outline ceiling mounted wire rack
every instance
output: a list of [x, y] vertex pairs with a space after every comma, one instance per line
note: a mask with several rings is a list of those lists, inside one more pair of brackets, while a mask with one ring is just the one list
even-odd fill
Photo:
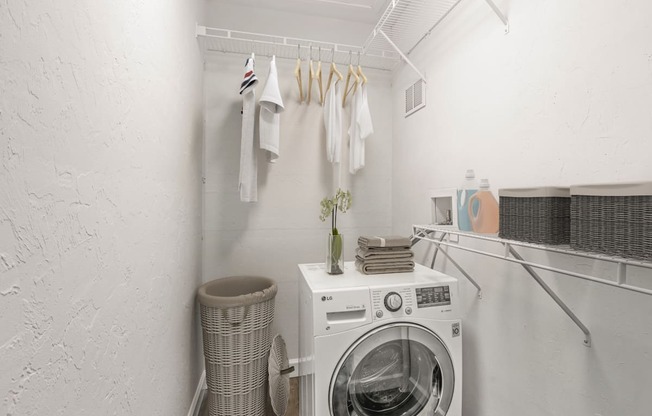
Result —
[[[402, 60], [412, 68], [425, 83], [425, 77], [410, 60], [408, 56], [456, 7], [462, 0], [391, 0], [363, 46], [349, 45], [329, 42], [247, 32], [201, 26], [197, 25], [197, 35], [204, 50], [248, 55], [252, 53], [264, 56], [274, 56], [290, 59], [320, 59], [325, 62], [333, 61], [338, 64], [359, 64], [365, 67], [391, 71]], [[505, 31], [508, 32], [508, 21], [492, 0], [484, 0], [491, 8], [505, 26]]]
[[259, 56], [270, 56], [274, 55], [279, 58], [296, 59], [300, 56], [303, 61], [312, 57], [315, 61], [320, 59], [324, 62], [334, 62], [342, 65], [359, 64], [365, 67], [391, 71], [400, 62], [400, 57], [397, 52], [389, 50], [380, 50], [372, 48], [365, 51], [359, 46], [297, 38], [278, 36], [249, 32], [207, 27], [198, 25], [197, 32], [200, 44], [205, 51], [214, 51], [247, 55], [254, 53]]

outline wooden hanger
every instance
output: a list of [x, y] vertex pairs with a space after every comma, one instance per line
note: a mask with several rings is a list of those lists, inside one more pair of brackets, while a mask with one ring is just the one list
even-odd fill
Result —
[[315, 77], [315, 73], [313, 65], [312, 54], [312, 47], [311, 44], [309, 50], [310, 55], [309, 60], [309, 75], [308, 86], [307, 99], [307, 103], [310, 104], [311, 100], [312, 86], [313, 80]]
[[321, 51], [321, 47], [319, 47], [318, 63], [316, 72], [315, 73], [315, 79], [317, 82], [318, 87], [319, 91], [319, 101], [320, 105], [323, 105], [324, 99], [323, 83], [322, 76], [322, 72]]
[[330, 88], [333, 77], [333, 75], [336, 75], [340, 81], [344, 78], [340, 71], [337, 68], [335, 63], [334, 62], [334, 48], [332, 51], [332, 56], [330, 68], [330, 71], [325, 92], [328, 92], [329, 88]]
[[[354, 94], [357, 88], [359, 82], [359, 78], [354, 69], [352, 63], [352, 53], [353, 52], [349, 51], [349, 55], [350, 59], [344, 92], [342, 105], [345, 106], [347, 96], [350, 94]], [[353, 83], [349, 89], [350, 82], [353, 77]]]
[[294, 72], [294, 74], [298, 84], [299, 94], [300, 99], [299, 102], [303, 102], [303, 95], [302, 78], [301, 67], [300, 50], [300, 46], [301, 45], [297, 44], [298, 51], [297, 56], [297, 61], [296, 66]]
[[361, 85], [363, 85], [367, 83], [367, 78], [363, 72], [360, 63], [360, 52], [358, 52], [358, 59], [357, 74], [361, 79]]

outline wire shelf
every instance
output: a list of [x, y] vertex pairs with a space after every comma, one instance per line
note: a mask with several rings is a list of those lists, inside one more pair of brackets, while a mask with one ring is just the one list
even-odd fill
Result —
[[431, 225], [413, 225], [415, 238], [431, 241], [430, 235], [438, 233], [448, 234], [473, 239], [492, 242], [501, 244], [507, 248], [512, 247], [520, 247], [600, 261], [616, 265], [616, 276], [614, 280], [610, 280], [550, 266], [532, 262], [527, 262], [517, 258], [513, 258], [507, 250], [504, 254], [497, 254], [470, 248], [460, 244], [452, 244], [444, 242], [436, 242], [441, 245], [453, 247], [458, 249], [529, 266], [565, 275], [645, 294], [652, 295], [652, 289], [633, 285], [627, 283], [626, 266], [652, 270], [652, 262], [645, 261], [571, 249], [570, 247], [562, 245], [553, 246], [505, 239], [491, 235], [485, 235], [468, 232], [458, 231]]
[[[462, 0], [390, 0], [386, 9], [365, 42], [362, 46], [341, 44], [324, 41], [303, 39], [201, 26], [197, 25], [197, 35], [204, 50], [247, 55], [253, 53], [264, 56], [275, 56], [286, 59], [309, 58], [345, 65], [352, 63], [363, 67], [391, 71], [395, 69], [401, 60], [412, 67], [425, 83], [425, 77], [412, 63], [408, 56], [456, 7]], [[505, 25], [505, 31], [508, 32], [508, 23], [506, 18], [492, 0], [484, 0]]]
[[393, 50], [393, 48], [383, 36], [378, 36], [381, 31], [387, 35], [397, 47], [407, 55], [444, 20], [462, 0], [397, 0], [391, 2], [364, 44], [365, 49]]
[[197, 26], [197, 34], [200, 44], [204, 51], [209, 51], [247, 55], [254, 53], [258, 56], [270, 56], [274, 55], [278, 58], [296, 59], [300, 56], [303, 61], [311, 58], [316, 61], [321, 58], [322, 62], [334, 62], [341, 65], [359, 64], [366, 68], [371, 68], [389, 71], [393, 70], [400, 61], [400, 55], [394, 51], [372, 48], [366, 51], [360, 46], [343, 44], [314, 40], [287, 37], [201, 26]]
[[[434, 264], [437, 253], [441, 252], [478, 290], [478, 296], [482, 297], [482, 291], [478, 284], [443, 248], [453, 248], [468, 252], [514, 263], [521, 265], [525, 270], [558, 305], [581, 330], [584, 334], [584, 345], [590, 347], [592, 342], [590, 331], [566, 304], [540, 276], [536, 273], [535, 269], [547, 271], [648, 295], [652, 295], [652, 289], [636, 284], [629, 284], [627, 278], [627, 270], [628, 266], [644, 269], [652, 270], [652, 263], [594, 253], [578, 251], [562, 246], [551, 246], [504, 239], [490, 235], [483, 235], [474, 233], [457, 231], [451, 228], [432, 225], [413, 225], [413, 245], [422, 240], [432, 243], [436, 248], [430, 268], [434, 268]], [[539, 262], [529, 261], [519, 254], [515, 247], [525, 248], [590, 259], [615, 264], [615, 279], [594, 276], [573, 271], [568, 268], [553, 267]], [[504, 247], [504, 252], [499, 254], [482, 249], [473, 248], [461, 243], [461, 237], [457, 243], [445, 240], [450, 235], [500, 244]]]

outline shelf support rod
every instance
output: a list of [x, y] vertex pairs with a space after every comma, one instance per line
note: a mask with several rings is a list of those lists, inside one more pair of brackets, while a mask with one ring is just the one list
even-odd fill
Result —
[[[435, 247], [433, 253], [432, 259], [430, 267], [432, 269], [434, 269], [434, 267], [437, 255], [439, 250], [440, 250], [440, 246], [439, 245], [435, 245]], [[442, 234], [439, 239], [439, 242], [441, 242], [446, 238], [447, 234], [448, 233], [442, 233]]]
[[[454, 267], [458, 269], [467, 280], [475, 286], [478, 292], [478, 298], [482, 300], [482, 290], [479, 284], [448, 254], [445, 250], [441, 249], [440, 244], [444, 240], [448, 233], [443, 232], [438, 241], [431, 239], [425, 240], [430, 242], [435, 245], [435, 249], [431, 265], [431, 269], [434, 269], [434, 263], [438, 252], [441, 252], [451, 263]], [[412, 243], [412, 246], [418, 242], [421, 241], [421, 237], [426, 237], [427, 233], [420, 233], [416, 235], [417, 239]]]
[[[582, 331], [585, 336], [584, 345], [591, 348], [591, 335], [589, 330], [570, 309], [542, 279], [534, 270], [534, 269], [527, 264], [521, 262], [521, 265], [559, 306], [573, 321]], [[522, 256], [509, 244], [505, 244], [512, 256], [517, 259], [523, 262], [524, 260]]]
[[386, 40], [396, 51], [401, 57], [420, 77], [424, 84], [427, 84], [425, 77], [416, 67], [409, 59], [398, 47], [384, 32], [383, 30], [379, 29], [378, 31]]
[[501, 20], [505, 27], [505, 33], [509, 33], [509, 23], [507, 19], [500, 9], [497, 7], [493, 0], [485, 0], [485, 2], [489, 5], [500, 20]]
[[482, 290], [478, 283], [444, 250], [437, 250], [439, 251], [450, 261], [452, 265], [460, 271], [469, 282], [475, 286], [478, 292], [477, 297], [482, 300]]

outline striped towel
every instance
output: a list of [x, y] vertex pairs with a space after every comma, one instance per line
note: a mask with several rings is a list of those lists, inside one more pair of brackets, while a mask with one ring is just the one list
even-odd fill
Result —
[[249, 91], [249, 89], [254, 87], [258, 82], [258, 80], [254, 72], [254, 63], [255, 63], [253, 58], [247, 58], [245, 65], [245, 72], [243, 81], [241, 82], [240, 93], [241, 95]]
[[360, 236], [358, 240], [358, 244], [361, 248], [382, 247], [401, 247], [410, 248], [411, 245], [410, 238], [406, 237], [396, 236]]

